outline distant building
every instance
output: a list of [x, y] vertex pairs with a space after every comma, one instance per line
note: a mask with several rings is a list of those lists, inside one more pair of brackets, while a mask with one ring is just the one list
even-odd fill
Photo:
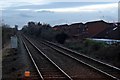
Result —
[[110, 23], [109, 24], [110, 26], [103, 31], [94, 36], [94, 38], [98, 38], [111, 39], [120, 39], [120, 26], [118, 24]]
[[69, 35], [74, 36], [79, 36], [84, 30], [84, 24], [82, 23], [75, 23], [70, 25], [69, 24], [68, 33]]
[[86, 24], [80, 23], [73, 23], [75, 24], [67, 25], [68, 24], [54, 26], [53, 29], [56, 30], [62, 31], [66, 33], [72, 38], [78, 39], [89, 38], [104, 38], [108, 39], [106, 38], [111, 39], [120, 39], [120, 23], [115, 23], [117, 24], [112, 23], [108, 23], [102, 20], [98, 21], [94, 21], [85, 23]]
[[103, 31], [110, 26], [110, 25], [102, 20], [98, 21], [88, 22], [85, 24], [85, 29], [86, 31], [89, 35], [89, 37], [92, 37], [99, 33]]
[[65, 31], [66, 31], [67, 27], [68, 29], [68, 24], [63, 24], [65, 25], [57, 25], [53, 27], [54, 30]]
[[68, 34], [70, 38], [71, 37], [72, 38], [73, 36], [73, 38], [81, 36], [79, 35], [83, 33], [82, 32], [86, 31], [84, 29], [84, 24], [82, 23], [73, 23], [75, 24], [67, 25], [68, 24], [54, 26], [53, 29], [56, 30], [62, 31]]

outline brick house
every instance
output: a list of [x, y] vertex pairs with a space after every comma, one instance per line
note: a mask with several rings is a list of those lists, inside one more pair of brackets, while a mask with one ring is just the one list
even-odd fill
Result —
[[77, 36], [83, 32], [84, 30], [84, 24], [82, 23], [76, 23], [69, 25], [68, 32], [69, 35], [73, 36]]
[[98, 21], [89, 22], [85, 23], [85, 31], [88, 33], [89, 37], [95, 36], [97, 34], [103, 31], [110, 26], [107, 22], [105, 22], [102, 20]]
[[120, 39], [120, 26], [118, 24], [110, 23], [109, 22], [110, 27], [107, 28], [103, 31], [94, 36], [94, 38], [99, 38], [112, 39]]
[[75, 23], [70, 25], [66, 25], [68, 24], [54, 26], [53, 29], [56, 30], [62, 31], [68, 34], [71, 38], [80, 39], [93, 37], [96, 38], [109, 38], [116, 39], [120, 39], [120, 35], [119, 37], [120, 33], [120, 23], [117, 23], [117, 25], [115, 25], [112, 23], [108, 23], [102, 20], [98, 21], [94, 21], [85, 23], [86, 24], [80, 23]]
[[64, 31], [64, 33], [69, 26], [68, 24], [63, 24], [65, 25], [57, 25], [52, 28], [55, 30]]

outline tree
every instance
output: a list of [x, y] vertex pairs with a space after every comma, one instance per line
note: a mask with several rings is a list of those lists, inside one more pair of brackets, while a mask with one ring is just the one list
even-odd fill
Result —
[[22, 30], [24, 33], [38, 37], [40, 37], [47, 40], [51, 40], [50, 41], [55, 39], [55, 35], [57, 34], [56, 31], [54, 31], [52, 27], [51, 28], [50, 24], [46, 24], [46, 23], [41, 24], [39, 21], [38, 23], [32, 22], [28, 22], [28, 25], [24, 26], [22, 29]]
[[27, 30], [28, 28], [28, 33], [32, 35], [34, 35], [35, 31], [36, 24], [34, 23], [36, 22], [31, 22], [33, 21], [29, 22], [28, 21], [28, 26]]
[[2, 24], [1, 26], [2, 28], [1, 32], [2, 30], [2, 35], [0, 35], [2, 38], [2, 47], [4, 47], [4, 44], [8, 42], [9, 41], [11, 36], [14, 35], [14, 31], [13, 30], [10, 26], [6, 24]]
[[18, 25], [15, 25], [15, 29], [17, 32], [18, 28]]
[[57, 34], [55, 37], [56, 41], [61, 44], [64, 44], [65, 41], [68, 37], [69, 36], [65, 33], [64, 32]]
[[16, 35], [18, 30], [18, 25], [14, 25], [16, 26], [13, 28], [14, 35]]
[[39, 21], [37, 24], [38, 26], [42, 26], [42, 25]]

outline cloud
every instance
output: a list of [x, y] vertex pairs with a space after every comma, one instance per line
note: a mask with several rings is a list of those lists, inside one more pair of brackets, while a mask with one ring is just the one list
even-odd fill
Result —
[[25, 0], [0, 0], [0, 9], [5, 9], [10, 7], [14, 7], [28, 5], [39, 5], [37, 4], [41, 5], [46, 4], [49, 2], [46, 0], [47, 1], [41, 0], [29, 0], [31, 1]]
[[119, 0], [59, 0], [61, 1], [57, 0], [53, 0], [51, 1], [58, 2], [119, 2]]
[[44, 9], [36, 9], [33, 11], [38, 12], [44, 11], [49, 12], [90, 12], [102, 10], [114, 8], [117, 8], [118, 6], [118, 4], [116, 3], [112, 3], [108, 4], [102, 4], [90, 5], [77, 7], [74, 7], [70, 8], [72, 7], [66, 8], [58, 8]]
[[31, 11], [33, 9], [14, 9], [17, 11]]
[[22, 14], [19, 15], [22, 17], [26, 17], [27, 18], [32, 17], [32, 15]]
[[29, 0], [31, 1], [27, 0], [0, 0], [0, 9], [2, 9], [10, 7], [14, 7], [26, 5], [41, 5], [50, 3], [55, 2], [119, 2], [119, 0], [88, 0], [90, 1], [86, 0], [59, 0], [61, 1], [57, 0]]

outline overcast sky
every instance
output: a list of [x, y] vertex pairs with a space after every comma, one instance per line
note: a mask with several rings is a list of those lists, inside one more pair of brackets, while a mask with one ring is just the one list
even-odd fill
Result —
[[9, 25], [14, 26], [15, 24], [19, 25], [19, 28], [22, 28], [23, 26], [23, 25], [27, 24], [28, 21], [32, 21], [39, 22], [39, 21], [43, 23], [47, 23], [53, 26], [59, 24], [66, 24], [64, 23], [70, 24], [76, 22], [82, 22], [84, 23], [90, 21], [101, 20], [101, 19], [106, 21], [109, 22], [117, 22], [118, 20], [118, 0], [101, 0], [101, 2], [97, 0], [91, 0], [88, 2], [87, 0], [81, 1], [83, 0], [74, 0], [74, 3], [72, 0], [71, 2], [67, 0], [61, 0], [61, 2], [56, 2], [59, 0], [28, 0], [0, 0], [0, 11], [2, 15], [0, 17], [2, 20], [3, 18], [3, 22], [9, 24]]

